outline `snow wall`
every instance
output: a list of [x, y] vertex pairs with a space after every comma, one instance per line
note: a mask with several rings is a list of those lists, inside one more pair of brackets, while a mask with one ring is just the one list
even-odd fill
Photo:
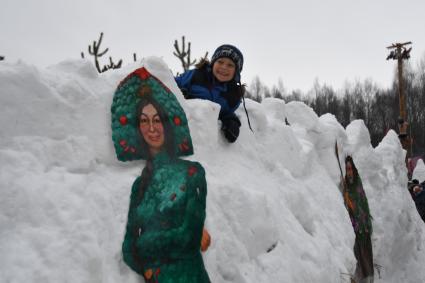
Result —
[[[228, 144], [219, 132], [218, 105], [208, 101], [196, 100], [184, 101], [173, 79], [172, 73], [161, 59], [151, 56], [142, 62], [99, 75], [89, 61], [65, 61], [43, 70], [21, 62], [0, 64], [0, 282], [111, 282], [144, 282], [141, 278], [129, 269], [121, 260], [121, 246], [126, 220], [131, 185], [144, 166], [144, 161], [122, 163], [116, 160], [111, 138], [110, 109], [113, 93], [120, 80], [142, 64], [174, 91], [188, 116], [195, 152], [189, 159], [198, 161], [205, 167], [208, 186], [206, 227], [212, 236], [212, 244], [203, 257], [212, 282], [248, 283], [253, 282], [349, 282], [349, 274], [353, 274], [356, 262], [353, 253], [354, 233], [338, 187], [340, 176], [333, 145], [337, 139], [342, 162], [345, 154], [352, 154], [362, 178], [373, 218], [373, 245], [377, 282], [425, 282], [425, 228], [406, 189], [407, 181], [403, 150], [394, 131], [390, 131], [377, 148], [372, 148], [368, 131], [362, 120], [353, 121], [345, 130], [330, 113], [318, 117], [312, 109], [300, 102], [286, 103], [276, 99], [266, 99], [260, 104], [247, 98], [246, 103], [253, 130], [249, 130], [243, 106], [237, 112], [242, 121], [241, 135], [235, 144]], [[285, 124], [286, 117], [290, 125]]]

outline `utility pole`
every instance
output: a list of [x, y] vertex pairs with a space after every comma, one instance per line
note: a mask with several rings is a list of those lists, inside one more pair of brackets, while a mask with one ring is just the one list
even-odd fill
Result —
[[397, 60], [398, 68], [398, 84], [399, 106], [399, 116], [398, 120], [399, 132], [399, 138], [401, 143], [403, 147], [407, 152], [406, 157], [406, 166], [409, 157], [410, 157], [412, 152], [411, 145], [411, 140], [407, 133], [408, 123], [408, 119], [406, 109], [406, 101], [404, 85], [403, 76], [403, 60], [408, 60], [410, 57], [411, 46], [408, 50], [406, 46], [413, 44], [409, 41], [404, 43], [394, 43], [386, 48], [392, 51], [390, 53], [386, 59], [388, 60], [392, 59]]

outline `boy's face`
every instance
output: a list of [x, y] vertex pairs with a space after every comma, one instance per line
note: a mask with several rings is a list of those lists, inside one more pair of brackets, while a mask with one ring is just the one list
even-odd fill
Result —
[[227, 58], [220, 58], [215, 61], [212, 69], [213, 73], [213, 74], [218, 81], [223, 82], [227, 82], [233, 79], [234, 76], [236, 71], [236, 67], [235, 64], [231, 59]]

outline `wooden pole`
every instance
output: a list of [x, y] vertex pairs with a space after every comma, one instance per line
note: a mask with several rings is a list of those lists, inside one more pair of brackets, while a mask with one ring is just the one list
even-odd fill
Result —
[[[408, 134], [408, 127], [406, 105], [406, 100], [404, 88], [403, 71], [403, 59], [407, 59], [410, 57], [409, 53], [411, 49], [407, 50], [404, 46], [411, 44], [411, 42], [407, 42], [403, 43], [395, 43], [387, 47], [389, 49], [393, 49], [387, 59], [392, 59], [397, 60], [398, 68], [398, 84], [399, 106], [399, 118], [398, 122], [399, 130], [399, 138], [403, 148], [407, 151], [406, 154], [406, 160], [405, 158], [406, 165], [409, 169], [408, 162], [409, 158], [412, 153], [411, 140]], [[411, 173], [409, 171], [409, 176]]]
[[402, 46], [398, 45], [397, 47], [398, 75], [398, 79], [399, 85], [398, 83], [399, 103], [399, 113], [401, 118], [405, 121], [407, 121], [405, 98], [404, 92], [403, 71], [403, 67], [402, 50]]

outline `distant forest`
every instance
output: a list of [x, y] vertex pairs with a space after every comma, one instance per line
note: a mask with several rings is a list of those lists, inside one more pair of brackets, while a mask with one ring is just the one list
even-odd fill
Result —
[[[377, 146], [389, 129], [393, 129], [398, 133], [399, 104], [397, 75], [395, 71], [394, 80], [391, 89], [382, 89], [371, 79], [346, 84], [343, 89], [337, 90], [326, 84], [321, 84], [316, 80], [311, 90], [305, 93], [295, 90], [288, 92], [281, 80], [271, 88], [263, 84], [257, 75], [248, 86], [246, 97], [259, 102], [266, 97], [273, 97], [282, 99], [286, 102], [295, 101], [302, 101], [314, 109], [319, 116], [326, 113], [330, 113], [336, 116], [337, 120], [345, 127], [354, 119], [363, 119], [370, 133], [372, 145]], [[406, 98], [406, 108], [409, 126], [408, 133], [413, 139], [412, 156], [424, 155], [425, 149], [425, 54], [414, 68], [409, 61], [404, 63], [404, 69], [403, 73]]]

